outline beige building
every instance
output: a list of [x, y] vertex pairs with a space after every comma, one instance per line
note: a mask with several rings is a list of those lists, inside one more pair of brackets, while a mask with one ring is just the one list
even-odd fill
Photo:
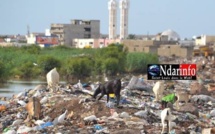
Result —
[[191, 57], [192, 55], [193, 50], [193, 46], [182, 46], [177, 44], [177, 42], [171, 41], [164, 41], [146, 40], [122, 40], [121, 43], [125, 45], [125, 46], [129, 52], [142, 52], [158, 54], [160, 56], [172, 56], [174, 55], [180, 57]]
[[196, 36], [195, 43], [197, 46], [211, 45], [215, 44], [215, 36], [207, 35], [202, 35], [197, 37]]
[[182, 57], [186, 58], [184, 57], [192, 57], [193, 47], [183, 47], [179, 45], [162, 45], [158, 48], [157, 53], [160, 57], [161, 56], [167, 56], [167, 57], [175, 55], [174, 56]]

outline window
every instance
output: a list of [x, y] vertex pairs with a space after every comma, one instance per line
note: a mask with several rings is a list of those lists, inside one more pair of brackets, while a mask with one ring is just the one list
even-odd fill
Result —
[[115, 27], [115, 25], [112, 26]]
[[134, 51], [136, 51], [136, 48], [134, 48]]
[[93, 42], [89, 42], [89, 44], [93, 44]]
[[100, 42], [100, 44], [103, 44], [103, 42]]
[[84, 28], [85, 32], [90, 32], [91, 30], [91, 28]]

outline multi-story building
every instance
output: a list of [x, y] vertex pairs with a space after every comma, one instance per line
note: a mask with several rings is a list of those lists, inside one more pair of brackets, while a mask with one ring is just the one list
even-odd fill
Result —
[[100, 20], [71, 20], [71, 24], [51, 24], [51, 34], [54, 34], [58, 36], [59, 37], [59, 41], [61, 45], [73, 46], [74, 48], [73, 39], [77, 38], [78, 39], [100, 38]]

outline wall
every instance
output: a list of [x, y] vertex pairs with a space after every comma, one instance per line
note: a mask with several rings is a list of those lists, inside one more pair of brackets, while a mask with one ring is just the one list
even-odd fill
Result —
[[193, 47], [187, 47], [189, 48], [185, 47], [181, 47], [180, 45], [162, 45], [162, 46], [158, 48], [158, 55], [162, 56], [166, 56], [168, 57], [173, 55], [181, 57], [191, 57], [192, 55]]
[[76, 47], [77, 48], [83, 48], [88, 45], [89, 45], [93, 48], [97, 48], [106, 47], [111, 44], [114, 43], [120, 43], [120, 40], [118, 39], [94, 39], [90, 38], [92, 39], [73, 39], [73, 43]]

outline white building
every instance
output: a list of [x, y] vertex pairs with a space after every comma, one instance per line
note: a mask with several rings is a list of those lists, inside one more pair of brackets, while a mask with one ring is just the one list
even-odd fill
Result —
[[167, 36], [169, 41], [176, 41], [180, 40], [180, 37], [178, 33], [170, 29], [167, 30], [161, 33], [161, 36]]
[[126, 39], [128, 36], [128, 21], [129, 5], [129, 0], [120, 0], [119, 9], [120, 7], [120, 39]]
[[117, 34], [116, 31], [117, 33], [117, 4], [116, 0], [109, 0], [108, 4], [109, 16], [109, 39], [113, 39], [116, 38]]
[[195, 44], [198, 46], [212, 45], [215, 44], [215, 36], [213, 35], [200, 35], [202, 36], [197, 36], [195, 39]]

